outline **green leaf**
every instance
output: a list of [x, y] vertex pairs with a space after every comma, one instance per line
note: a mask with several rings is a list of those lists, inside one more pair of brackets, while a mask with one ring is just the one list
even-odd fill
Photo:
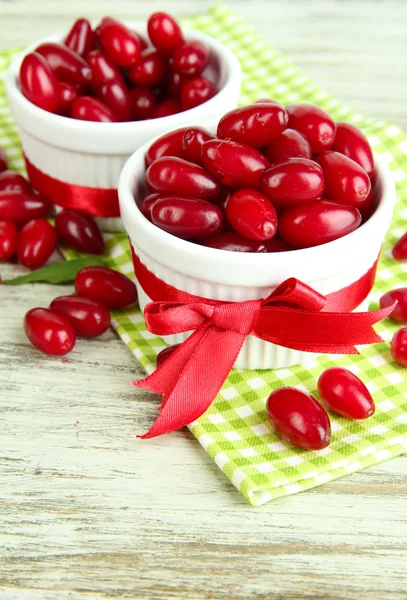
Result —
[[19, 285], [32, 282], [46, 282], [55, 284], [73, 282], [78, 272], [85, 267], [92, 266], [105, 266], [104, 262], [101, 258], [88, 256], [77, 260], [56, 263], [49, 266], [44, 267], [40, 269], [12, 279], [1, 281], [2, 284], [9, 285]]

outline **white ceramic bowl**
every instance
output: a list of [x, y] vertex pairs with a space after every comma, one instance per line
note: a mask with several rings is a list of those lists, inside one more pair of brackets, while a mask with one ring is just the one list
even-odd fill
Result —
[[[347, 286], [361, 278], [375, 263], [384, 237], [390, 224], [396, 198], [395, 187], [390, 171], [381, 156], [375, 156], [376, 166], [375, 183], [379, 201], [376, 211], [368, 221], [355, 231], [341, 238], [321, 246], [287, 252], [265, 254], [229, 252], [200, 246], [173, 236], [155, 226], [142, 215], [135, 201], [138, 185], [144, 179], [145, 165], [144, 158], [151, 141], [134, 153], [123, 168], [119, 184], [119, 199], [122, 219], [135, 253], [149, 270], [160, 279], [180, 290], [203, 297], [227, 301], [244, 301], [266, 297], [272, 290], [289, 277], [295, 277], [308, 284], [322, 294], [331, 293]], [[314, 354], [297, 351], [269, 343], [253, 336], [248, 336], [235, 364], [235, 368], [248, 369], [280, 368], [307, 362]], [[183, 342], [189, 334], [185, 333], [164, 338], [170, 344]], [[140, 306], [142, 310], [150, 300], [138, 284]], [[367, 309], [367, 300], [357, 310]]]
[[[175, 115], [152, 120], [120, 123], [100, 123], [75, 120], [53, 114], [38, 108], [24, 97], [19, 88], [19, 69], [24, 56], [46, 41], [61, 41], [64, 35], [56, 34], [39, 40], [22, 51], [12, 62], [6, 76], [6, 90], [12, 113], [18, 124], [22, 148], [31, 163], [41, 171], [60, 181], [92, 188], [116, 189], [121, 171], [128, 157], [145, 142], [168, 131], [185, 126], [198, 124], [208, 128], [214, 128], [222, 115], [238, 105], [241, 81], [241, 67], [235, 55], [219, 41], [198, 31], [184, 31], [185, 39], [197, 39], [207, 44], [211, 51], [211, 63], [217, 70], [219, 92], [211, 99], [202, 105]], [[98, 218], [98, 225], [106, 231], [121, 231], [122, 227], [121, 218]], [[128, 21], [126, 25], [146, 36], [146, 23], [142, 21]]]

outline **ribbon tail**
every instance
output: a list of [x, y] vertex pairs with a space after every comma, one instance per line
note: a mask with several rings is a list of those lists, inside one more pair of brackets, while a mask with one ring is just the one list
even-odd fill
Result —
[[[174, 367], [175, 363], [179, 370], [167, 382], [154, 385], [154, 392], [157, 388], [161, 390], [166, 387], [160, 413], [150, 430], [139, 438], [148, 439], [176, 430], [189, 424], [201, 416], [209, 407], [221, 388], [235, 361], [245, 340], [245, 335], [217, 328], [216, 326], [208, 325], [203, 330], [198, 343], [194, 340], [187, 344], [200, 330], [191, 335], [176, 352], [166, 360], [161, 367], [138, 386], [143, 388], [149, 379], [148, 388], [152, 389], [151, 383], [157, 384], [162, 367], [168, 363], [168, 369]], [[188, 360], [184, 361], [185, 355], [191, 346], [195, 346]], [[183, 349], [182, 362], [179, 354]], [[173, 367], [169, 364], [172, 359]]]

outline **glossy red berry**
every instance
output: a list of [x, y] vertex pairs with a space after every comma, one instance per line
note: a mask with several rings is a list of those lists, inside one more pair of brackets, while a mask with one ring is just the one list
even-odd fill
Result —
[[183, 34], [179, 25], [171, 16], [163, 12], [156, 12], [149, 17], [147, 26], [149, 38], [154, 46], [163, 54], [170, 56], [174, 53], [175, 49], [184, 42]]
[[68, 116], [71, 111], [72, 104], [78, 96], [78, 92], [77, 88], [73, 85], [68, 83], [63, 82], [59, 82], [60, 100], [59, 110], [58, 111], [60, 115], [64, 116]]
[[42, 55], [51, 69], [55, 74], [58, 80], [82, 86], [86, 86], [90, 81], [92, 77], [92, 72], [86, 61], [77, 54], [64, 45], [53, 42], [46, 42], [36, 48], [36, 53]]
[[372, 177], [374, 173], [374, 160], [372, 150], [366, 136], [355, 126], [349, 123], [339, 122], [337, 124], [336, 134], [332, 149], [333, 150], [345, 155], [354, 161], [362, 167], [369, 177]]
[[320, 166], [312, 160], [301, 158], [292, 158], [290, 160], [272, 165], [265, 170], [262, 177], [261, 189], [272, 201], [277, 203], [282, 206], [293, 206], [307, 204], [318, 199], [322, 194], [324, 190], [324, 179], [322, 170]]
[[153, 118], [154, 111], [156, 110], [156, 101], [153, 95], [150, 90], [141, 88], [135, 88], [129, 91], [129, 97], [130, 101], [132, 118], [135, 120], [142, 120], [150, 118]]
[[310, 103], [304, 102], [286, 106], [286, 110], [289, 116], [288, 127], [297, 130], [305, 136], [309, 143], [313, 154], [318, 153], [330, 148], [334, 142], [336, 130], [336, 125], [334, 121], [326, 111], [319, 107]]
[[46, 219], [38, 218], [30, 221], [24, 225], [18, 236], [16, 252], [19, 262], [24, 266], [30, 269], [37, 269], [44, 265], [56, 248], [57, 236], [54, 228]]
[[310, 450], [319, 450], [328, 446], [330, 442], [331, 428], [328, 415], [323, 407], [310, 395], [292, 387], [282, 387], [272, 392], [267, 401], [267, 417], [274, 430], [286, 441], [298, 447]]
[[200, 75], [209, 63], [209, 48], [202, 42], [195, 40], [183, 42], [183, 45], [178, 46], [173, 55], [172, 68], [178, 74], [190, 77]]
[[398, 302], [395, 307], [391, 313], [390, 312], [389, 318], [398, 323], [407, 324], [407, 287], [402, 287], [390, 291], [383, 295], [380, 299], [380, 307], [383, 308], [390, 306], [396, 301]]
[[188, 110], [200, 105], [209, 100], [217, 93], [217, 91], [213, 83], [208, 79], [204, 77], [197, 77], [190, 80], [185, 83], [181, 91], [181, 104], [182, 110]]
[[185, 159], [196, 164], [202, 164], [202, 149], [205, 142], [215, 138], [210, 132], [203, 128], [199, 127], [191, 127], [184, 130], [184, 133], [182, 139], [182, 148]]
[[151, 117], [153, 119], [166, 117], [181, 112], [181, 106], [177, 100], [169, 98], [160, 102], [156, 107]]
[[14, 171], [10, 170], [6, 170], [0, 173], [0, 191], [9, 191], [30, 192], [31, 188], [27, 180], [20, 174]]
[[72, 350], [76, 341], [76, 335], [70, 323], [62, 316], [48, 309], [40, 308], [35, 308], [27, 312], [24, 319], [24, 328], [26, 335], [29, 340], [37, 349], [46, 354], [56, 356], [61, 356], [66, 354]]
[[90, 96], [81, 96], [74, 101], [71, 107], [71, 117], [75, 119], [104, 123], [115, 122], [118, 120], [111, 109], [104, 103], [97, 99]]
[[280, 238], [278, 234], [268, 241], [267, 239], [264, 243], [266, 250], [269, 253], [280, 252], [284, 252], [293, 250], [293, 248]]
[[294, 158], [299, 158], [312, 159], [312, 154], [310, 144], [302, 134], [296, 130], [287, 128], [273, 141], [266, 146], [263, 151], [266, 156], [272, 163], [285, 161]]
[[179, 99], [181, 94], [182, 89], [185, 84], [190, 78], [180, 75], [171, 70], [167, 74], [166, 81], [167, 89], [170, 96], [176, 99]]
[[0, 261], [3, 262], [9, 261], [14, 255], [16, 251], [17, 239], [18, 234], [18, 230], [15, 224], [10, 221], [0, 220]]
[[179, 344], [175, 344], [171, 346], [169, 346], [158, 353], [156, 360], [157, 369], [177, 348], [181, 345]]
[[119, 69], [109, 58], [109, 57], [100, 50], [97, 49], [90, 52], [87, 57], [87, 61], [92, 71], [92, 85], [95, 89], [105, 82], [111, 79], [114, 79], [124, 84], [124, 79]]
[[204, 143], [202, 149], [202, 161], [204, 166], [209, 171], [226, 186], [234, 188], [251, 188], [258, 189], [260, 186], [262, 174], [269, 165], [268, 160], [258, 151], [250, 146], [227, 140], [211, 140]]
[[403, 367], [407, 367], [407, 327], [403, 327], [396, 332], [393, 337], [391, 343], [390, 348], [391, 354], [394, 360]]
[[169, 156], [181, 158], [184, 158], [183, 141], [184, 133], [190, 129], [188, 128], [181, 128], [165, 134], [152, 143], [146, 154], [146, 165], [149, 166], [156, 160], [164, 156]]
[[268, 198], [256, 190], [246, 189], [242, 189], [235, 192], [229, 197], [226, 207], [226, 213], [230, 223], [235, 230], [245, 237], [255, 240], [266, 240], [270, 239], [276, 234], [277, 228], [277, 215], [275, 210]]
[[92, 267], [86, 267], [77, 274], [75, 281], [75, 289], [78, 296], [82, 296], [90, 298], [101, 303], [110, 309], [121, 309], [135, 303], [137, 299], [137, 292], [135, 284], [129, 278], [115, 270], [105, 267], [94, 266]]
[[164, 156], [156, 160], [148, 169], [146, 173], [146, 182], [149, 189], [153, 192], [157, 192], [163, 194], [177, 194], [183, 196], [187, 196], [209, 200], [214, 199], [220, 194], [221, 190], [220, 183], [207, 171], [203, 168], [197, 165], [180, 158]]
[[140, 210], [145, 217], [150, 221], [152, 221], [151, 212], [153, 205], [158, 198], [162, 197], [157, 193], [153, 193], [146, 197], [143, 201], [140, 207]]
[[133, 108], [131, 98], [125, 85], [117, 80], [111, 79], [101, 84], [97, 91], [97, 96], [105, 105], [109, 107], [118, 121], [126, 122], [131, 120], [133, 112]]
[[23, 95], [32, 103], [40, 108], [52, 113], [58, 112], [60, 104], [60, 96], [58, 80], [43, 56], [35, 52], [26, 55], [21, 65], [20, 72], [20, 82]]
[[68, 48], [84, 58], [97, 46], [97, 37], [92, 28], [88, 20], [83, 18], [79, 18], [74, 23], [71, 29], [65, 39], [64, 43]]
[[262, 241], [249, 239], [234, 231], [224, 231], [208, 238], [200, 242], [200, 245], [221, 250], [237, 252], [246, 252], [263, 253], [267, 252], [266, 246]]
[[157, 86], [162, 82], [166, 74], [167, 66], [166, 60], [156, 51], [149, 49], [144, 51], [139, 61], [128, 70], [127, 75], [128, 79], [133, 85], [141, 87], [150, 88]]
[[8, 169], [7, 160], [6, 154], [2, 148], [0, 148], [0, 174]]
[[50, 305], [51, 310], [63, 316], [72, 326], [76, 334], [85, 337], [95, 337], [100, 335], [106, 331], [110, 324], [110, 314], [108, 309], [101, 303], [86, 297], [74, 296], [60, 296], [53, 300]]
[[279, 105], [268, 103], [261, 104], [257, 103], [235, 109], [223, 116], [219, 122], [217, 130], [218, 137], [224, 139], [231, 139], [237, 142], [258, 148], [267, 145], [279, 136], [287, 126], [288, 116], [285, 110]]
[[328, 151], [319, 155], [318, 162], [321, 166], [324, 174], [326, 192], [330, 198], [338, 202], [351, 206], [357, 207], [365, 201], [369, 194], [371, 189], [371, 182], [366, 172], [356, 162], [344, 155], [333, 151]]
[[[397, 260], [407, 260], [407, 231], [395, 245], [392, 251], [393, 257]], [[0, 183], [1, 181], [1, 174], [0, 176]]]
[[330, 409], [341, 416], [353, 419], [365, 419], [373, 415], [375, 411], [375, 406], [371, 395], [363, 382], [349, 370], [339, 367], [331, 367], [324, 371], [318, 379], [318, 392], [321, 398]]
[[84, 253], [97, 254], [102, 254], [104, 251], [104, 243], [103, 238], [95, 221], [89, 214], [72, 209], [64, 209], [55, 216], [55, 225], [58, 236], [62, 244], [68, 247]]
[[279, 220], [279, 231], [284, 241], [294, 248], [305, 248], [320, 245], [332, 241], [350, 233], [359, 227], [361, 223], [361, 216], [358, 210], [350, 206], [344, 206], [325, 200], [321, 200], [309, 204], [290, 208], [284, 211]]
[[12, 221], [18, 225], [24, 224], [32, 219], [49, 216], [51, 209], [51, 204], [49, 200], [43, 196], [35, 194], [29, 191], [16, 189], [11, 191], [7, 190], [0, 191], [0, 219]]
[[192, 198], [173, 196], [165, 196], [155, 201], [151, 210], [151, 217], [154, 224], [168, 233], [184, 239], [202, 239], [219, 232], [222, 228], [223, 214], [220, 208], [211, 203], [199, 198]]
[[139, 59], [141, 55], [141, 43], [139, 38], [122, 23], [111, 18], [104, 18], [99, 27], [98, 36], [103, 49], [114, 64], [120, 67], [129, 67], [135, 64]]

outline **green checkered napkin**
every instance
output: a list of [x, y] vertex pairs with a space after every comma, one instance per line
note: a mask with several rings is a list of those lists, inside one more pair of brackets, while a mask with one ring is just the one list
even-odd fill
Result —
[[[339, 357], [321, 356], [306, 368], [300, 366], [272, 371], [232, 371], [216, 399], [206, 413], [189, 426], [193, 434], [233, 484], [252, 505], [260, 505], [274, 498], [303, 491], [400, 454], [407, 450], [407, 370], [400, 367], [391, 359], [388, 342], [398, 327], [388, 319], [376, 327], [386, 342], [363, 348], [360, 355]], [[407, 137], [398, 127], [354, 113], [315, 85], [293, 64], [261, 38], [254, 28], [224, 7], [217, 5], [207, 14], [183, 21], [188, 27], [201, 30], [228, 45], [240, 60], [244, 74], [241, 103], [245, 104], [259, 97], [272, 97], [284, 104], [304, 100], [318, 103], [339, 120], [347, 120], [364, 129], [375, 151], [385, 157], [397, 183], [399, 199], [391, 229], [384, 244], [371, 304], [374, 309], [382, 293], [407, 283], [407, 263], [398, 263], [391, 258], [390, 249], [407, 228]], [[317, 396], [317, 378], [324, 369], [334, 365], [346, 367], [362, 379], [375, 397], [376, 414], [366, 421], [355, 422], [330, 414], [333, 432], [331, 446], [321, 451], [303, 451], [284, 443], [271, 429], [266, 420], [265, 403], [270, 391], [281, 386], [294, 386]], [[156, 354], [165, 347], [164, 342], [146, 330], [142, 314], [136, 309], [114, 312], [112, 325], [149, 374], [154, 370]], [[23, 168], [16, 129], [7, 107], [4, 90], [0, 87], [0, 145], [5, 148], [14, 168]], [[126, 235], [106, 234], [107, 263], [132, 277], [132, 264]], [[0, 71], [5, 70], [13, 54], [11, 50], [0, 55]]]

